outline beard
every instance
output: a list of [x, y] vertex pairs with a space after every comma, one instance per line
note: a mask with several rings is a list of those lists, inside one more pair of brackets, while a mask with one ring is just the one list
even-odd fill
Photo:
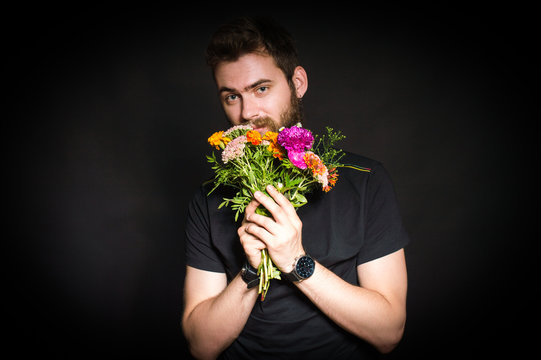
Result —
[[289, 107], [283, 111], [280, 115], [280, 119], [275, 120], [268, 116], [264, 117], [257, 118], [250, 121], [246, 121], [242, 124], [246, 125], [250, 125], [254, 128], [265, 128], [269, 131], [277, 132], [282, 127], [290, 127], [299, 123], [303, 121], [304, 119], [302, 107], [302, 103], [301, 99], [297, 98], [294, 91], [291, 91], [291, 97]]

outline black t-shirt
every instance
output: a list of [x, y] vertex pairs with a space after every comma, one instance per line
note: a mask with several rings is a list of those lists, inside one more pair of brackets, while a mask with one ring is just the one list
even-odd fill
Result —
[[[408, 237], [403, 227], [391, 180], [381, 163], [361, 156], [348, 153], [341, 161], [348, 166], [339, 168], [339, 177], [335, 186], [330, 192], [316, 191], [307, 196], [308, 204], [298, 209], [298, 214], [303, 224], [302, 240], [305, 251], [324, 266], [351, 284], [358, 285], [356, 266], [399, 250], [407, 244]], [[220, 357], [226, 359], [298, 359], [298, 354], [310, 359], [357, 359], [374, 358], [374, 349], [367, 343], [343, 330], [327, 317], [292, 284], [284, 280], [272, 280], [265, 301], [257, 301], [241, 334]], [[186, 258], [188, 266], [209, 271], [225, 273], [230, 280], [237, 275], [246, 259], [237, 234], [241, 219], [235, 223], [233, 211], [229, 208], [217, 209], [224, 197], [233, 197], [236, 191], [229, 187], [219, 188], [207, 197], [212, 185], [201, 187], [190, 205], [186, 229]]]

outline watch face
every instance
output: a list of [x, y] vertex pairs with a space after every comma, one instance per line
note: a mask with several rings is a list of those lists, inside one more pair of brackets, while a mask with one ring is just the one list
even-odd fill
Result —
[[314, 261], [311, 257], [307, 256], [302, 256], [298, 261], [296, 265], [296, 271], [299, 276], [305, 279], [309, 277], [313, 274], [315, 265]]

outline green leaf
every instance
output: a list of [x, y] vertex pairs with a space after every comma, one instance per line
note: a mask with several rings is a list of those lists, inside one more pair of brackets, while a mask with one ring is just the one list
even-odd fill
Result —
[[300, 202], [299, 203], [303, 204], [307, 203], [307, 201], [306, 197], [299, 192], [297, 192], [295, 196], [295, 199]]

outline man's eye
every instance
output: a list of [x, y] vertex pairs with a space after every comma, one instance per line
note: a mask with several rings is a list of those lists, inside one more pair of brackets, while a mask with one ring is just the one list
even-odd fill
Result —
[[230, 94], [225, 97], [225, 101], [229, 103], [236, 101], [238, 98], [238, 96], [234, 94]]
[[266, 92], [268, 90], [268, 86], [262, 86], [258, 88], [257, 87], [257, 92], [261, 94], [262, 93]]

